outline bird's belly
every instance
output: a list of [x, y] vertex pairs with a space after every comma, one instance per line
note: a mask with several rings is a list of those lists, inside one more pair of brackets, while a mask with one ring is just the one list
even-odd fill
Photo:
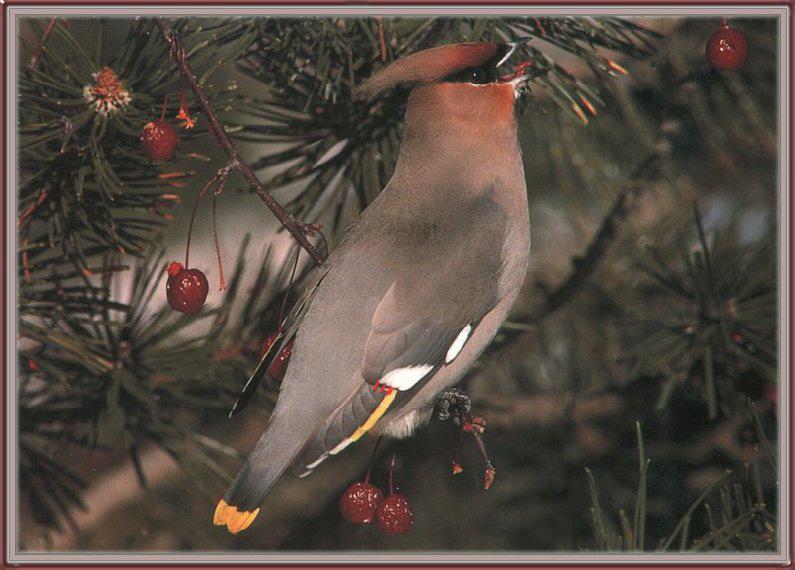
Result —
[[382, 435], [396, 439], [402, 439], [410, 436], [418, 429], [426, 424], [429, 420], [433, 410], [433, 406], [427, 406], [423, 408], [415, 408], [404, 412], [390, 420], [388, 418], [380, 423], [376, 432]]

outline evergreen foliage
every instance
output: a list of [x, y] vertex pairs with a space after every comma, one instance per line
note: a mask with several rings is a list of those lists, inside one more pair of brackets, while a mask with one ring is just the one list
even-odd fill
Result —
[[[493, 504], [504, 515], [495, 530], [508, 546], [525, 540], [525, 510], [538, 498], [524, 485], [537, 457], [555, 454], [563, 434], [585, 427], [616, 433], [639, 418], [635, 447], [617, 435], [613, 447], [624, 473], [633, 472], [634, 510], [603, 508], [605, 477], [593, 463], [609, 457], [588, 455], [562, 458], [548, 476], [557, 481], [572, 476], [591, 502], [571, 529], [591, 525], [594, 544], [570, 546], [612, 550], [774, 550], [777, 485], [775, 407], [766, 403], [757, 410], [745, 400], [765, 401], [777, 378], [776, 232], [749, 236], [739, 212], [722, 226], [705, 213], [728, 171], [732, 190], [741, 188], [744, 174], [756, 206], [766, 203], [775, 181], [775, 34], [771, 22], [753, 23], [752, 58], [742, 72], [717, 74], [704, 67], [701, 39], [711, 23], [685, 21], [674, 31], [681, 40], [659, 54], [667, 39], [630, 19], [609, 17], [409, 18], [176, 18], [168, 21], [186, 46], [186, 58], [229, 134], [247, 150], [245, 158], [268, 188], [304, 223], [320, 222], [332, 247], [346, 225], [376, 196], [392, 173], [400, 142], [406, 93], [396, 89], [368, 105], [351, 101], [351, 89], [374, 71], [401, 56], [446, 42], [532, 38], [511, 60], [529, 63], [533, 75], [520, 120], [531, 199], [536, 252], [530, 288], [484, 359], [510, 370], [484, 382], [485, 365], [464, 380], [476, 402], [524, 427], [489, 428], [490, 451], [512, 464], [499, 466], [498, 485], [505, 485]], [[156, 20], [137, 18], [115, 54], [101, 51], [109, 20], [28, 19], [34, 39], [24, 51], [35, 60], [20, 66], [18, 228], [19, 483], [42, 528], [63, 528], [82, 503], [83, 480], [73, 472], [74, 460], [98, 449], [129, 456], [143, 485], [147, 480], [139, 458], [140, 446], [153, 441], [186, 466], [209, 497], [229, 478], [224, 458], [238, 458], [233, 449], [206, 434], [205, 425], [222, 425], [239, 389], [257, 364], [264, 334], [277, 328], [291, 279], [297, 247], [276, 268], [271, 248], [258, 256], [244, 239], [220, 306], [193, 317], [177, 314], [162, 303], [165, 264], [160, 239], [182, 197], [196, 195], [205, 184], [194, 172], [208, 157], [194, 148], [217, 145], [201, 115], [195, 129], [183, 131], [174, 162], [155, 165], [141, 155], [138, 136], [144, 123], [161, 115], [176, 117], [184, 85]], [[733, 471], [693, 499], [677, 492], [684, 474], [661, 440], [681, 445], [727, 426], [753, 432], [742, 442], [760, 449], [747, 468], [720, 455], [702, 463]], [[564, 397], [603, 395], [626, 400], [628, 410], [606, 421], [565, 419], [546, 445], [528, 440], [521, 407], [546, 389]], [[324, 525], [338, 514], [330, 507], [316, 516], [317, 540], [308, 534], [289, 543], [294, 548], [346, 547], [351, 539]], [[130, 98], [105, 114], [86, 95], [107, 67]], [[235, 70], [257, 87], [247, 91], [217, 77]], [[647, 515], [647, 503], [664, 494], [667, 506]], [[419, 435], [417, 446], [440, 445], [438, 434]], [[279, 388], [271, 382], [263, 391], [268, 409]], [[440, 498], [470, 497], [473, 490], [456, 488]], [[665, 536], [648, 528], [675, 519]], [[299, 291], [310, 269], [299, 271], [294, 286]], [[615, 497], [628, 485], [612, 480]], [[187, 104], [198, 115], [195, 98], [188, 91]], [[452, 505], [448, 522], [462, 520]]]

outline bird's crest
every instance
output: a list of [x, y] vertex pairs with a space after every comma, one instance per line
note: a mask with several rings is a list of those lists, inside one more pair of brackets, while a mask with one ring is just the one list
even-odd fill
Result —
[[377, 72], [355, 89], [354, 94], [358, 99], [371, 99], [380, 93], [398, 84], [413, 83], [432, 83], [466, 68], [480, 66], [496, 56], [498, 52], [497, 44], [490, 42], [472, 42], [446, 45], [421, 51], [398, 60]]

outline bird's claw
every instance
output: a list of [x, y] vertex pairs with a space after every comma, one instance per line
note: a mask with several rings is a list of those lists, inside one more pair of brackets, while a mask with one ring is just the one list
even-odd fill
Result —
[[453, 387], [441, 393], [437, 399], [434, 411], [435, 417], [441, 422], [450, 421], [455, 425], [461, 425], [462, 412], [467, 415], [471, 410], [471, 401], [468, 395], [458, 387]]

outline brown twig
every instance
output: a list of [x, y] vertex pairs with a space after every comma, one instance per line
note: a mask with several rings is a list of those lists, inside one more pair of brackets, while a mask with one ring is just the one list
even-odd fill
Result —
[[185, 49], [176, 31], [170, 28], [162, 19], [158, 19], [158, 24], [170, 45], [174, 57], [182, 76], [193, 92], [200, 106], [208, 119], [210, 129], [229, 159], [241, 173], [252, 188], [284, 227], [310, 256], [317, 265], [324, 263], [322, 257], [307, 238], [308, 233], [303, 224], [294, 218], [284, 207], [279, 204], [265, 188], [250, 166], [240, 158], [236, 147], [224, 129], [197, 78], [187, 62]]
[[37, 45], [36, 51], [31, 58], [29, 66], [31, 70], [35, 70], [39, 60], [43, 52], [44, 45], [51, 34], [57, 19], [56, 17], [52, 17], [44, 31]]
[[[658, 130], [660, 137], [656, 151], [652, 152], [634, 171], [628, 180], [619, 191], [613, 205], [601, 224], [591, 243], [581, 256], [573, 260], [574, 268], [569, 277], [549, 294], [543, 303], [535, 307], [524, 321], [528, 324], [536, 324], [571, 300], [592, 274], [604, 256], [609, 245], [615, 236], [617, 227], [626, 219], [640, 196], [648, 187], [649, 180], [656, 176], [672, 143], [671, 134], [664, 129], [665, 119], [660, 122]], [[698, 73], [692, 73], [673, 82], [673, 87], [678, 90], [693, 81], [705, 79]], [[604, 59], [611, 68], [627, 76], [627, 71], [611, 60]], [[663, 109], [663, 118], [667, 117], [668, 113], [671, 109], [670, 105]], [[583, 102], [590, 108], [590, 103], [587, 99]]]
[[496, 470], [492, 464], [482, 435], [485, 428], [485, 420], [481, 417], [473, 417], [472, 414], [463, 407], [459, 407], [460, 421], [462, 429], [462, 433], [465, 432], [470, 433], [474, 439], [477, 447], [485, 463], [484, 476], [484, 489], [488, 490], [492, 484], [496, 474]]

